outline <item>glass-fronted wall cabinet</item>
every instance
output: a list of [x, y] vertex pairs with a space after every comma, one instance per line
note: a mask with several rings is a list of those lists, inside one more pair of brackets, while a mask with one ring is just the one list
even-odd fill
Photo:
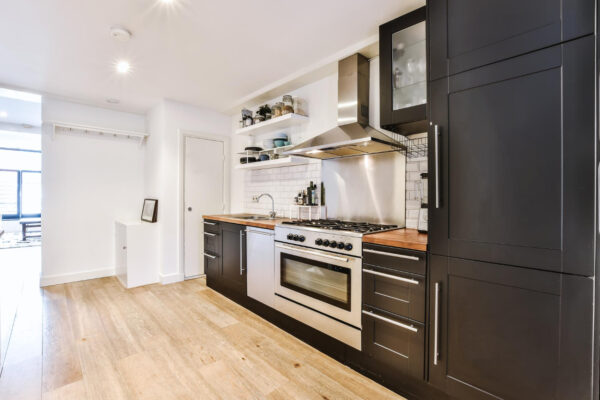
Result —
[[379, 26], [380, 86], [380, 125], [385, 129], [406, 135], [426, 131], [427, 127], [426, 105], [427, 101], [427, 52], [426, 7], [422, 7], [387, 23]]

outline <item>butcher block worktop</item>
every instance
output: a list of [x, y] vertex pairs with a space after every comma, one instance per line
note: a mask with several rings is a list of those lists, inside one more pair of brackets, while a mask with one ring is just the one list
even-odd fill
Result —
[[369, 234], [363, 236], [363, 243], [370, 243], [400, 248], [403, 248], [422, 251], [426, 251], [427, 249], [428, 236], [424, 233], [420, 233], [415, 229], [398, 229], [394, 230], [377, 233]]
[[270, 219], [261, 219], [257, 220], [238, 218], [249, 214], [229, 214], [227, 215], [203, 215], [204, 220], [209, 220], [218, 221], [236, 224], [256, 227], [265, 229], [269, 229], [273, 230], [275, 227], [275, 225], [284, 221], [290, 221], [286, 218]]

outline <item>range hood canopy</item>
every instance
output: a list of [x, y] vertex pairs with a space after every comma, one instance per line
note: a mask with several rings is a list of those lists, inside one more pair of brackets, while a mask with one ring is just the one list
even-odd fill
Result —
[[301, 156], [320, 159], [327, 159], [405, 150], [406, 146], [390, 136], [369, 126], [369, 62], [365, 57], [359, 54], [355, 54], [338, 62], [338, 126], [300, 144], [291, 149], [283, 154]]

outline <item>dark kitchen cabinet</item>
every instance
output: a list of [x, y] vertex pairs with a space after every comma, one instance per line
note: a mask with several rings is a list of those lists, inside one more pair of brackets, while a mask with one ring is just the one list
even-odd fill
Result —
[[434, 254], [589, 276], [594, 275], [595, 217], [595, 93], [594, 36], [587, 37], [430, 82], [429, 177], [429, 241], [430, 251]]
[[551, 46], [589, 34], [594, 33], [595, 10], [595, 0], [526, 0], [495, 0], [483, 2], [479, 0], [428, 0], [430, 44], [430, 79], [434, 80]]
[[204, 222], [204, 252], [205, 270], [208, 286], [224, 294], [238, 298], [244, 298], [246, 294], [246, 247], [245, 226], [208, 220]]
[[430, 256], [430, 289], [429, 383], [459, 399], [586, 399], [591, 398], [593, 379], [593, 279], [585, 277], [437, 256]]
[[427, 75], [426, 6], [402, 16], [379, 27], [380, 66], [380, 125], [385, 129], [406, 135], [426, 131]]
[[246, 226], [227, 223], [222, 223], [221, 231], [222, 243], [222, 276], [221, 274], [222, 283], [229, 289], [244, 296], [246, 295], [246, 236]]

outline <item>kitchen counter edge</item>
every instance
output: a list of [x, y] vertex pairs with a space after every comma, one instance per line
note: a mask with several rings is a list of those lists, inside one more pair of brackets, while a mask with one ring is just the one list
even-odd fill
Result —
[[392, 247], [416, 250], [426, 252], [427, 250], [428, 236], [426, 233], [421, 233], [414, 229], [409, 229], [403, 228], [394, 230], [369, 234], [363, 236], [363, 243], [367, 243], [383, 245]]
[[290, 221], [286, 218], [271, 219], [265, 220], [250, 220], [246, 219], [236, 218], [236, 214], [231, 215], [204, 215], [202, 216], [204, 220], [220, 221], [223, 222], [249, 226], [266, 229], [274, 230], [276, 224], [280, 223], [284, 221]]

